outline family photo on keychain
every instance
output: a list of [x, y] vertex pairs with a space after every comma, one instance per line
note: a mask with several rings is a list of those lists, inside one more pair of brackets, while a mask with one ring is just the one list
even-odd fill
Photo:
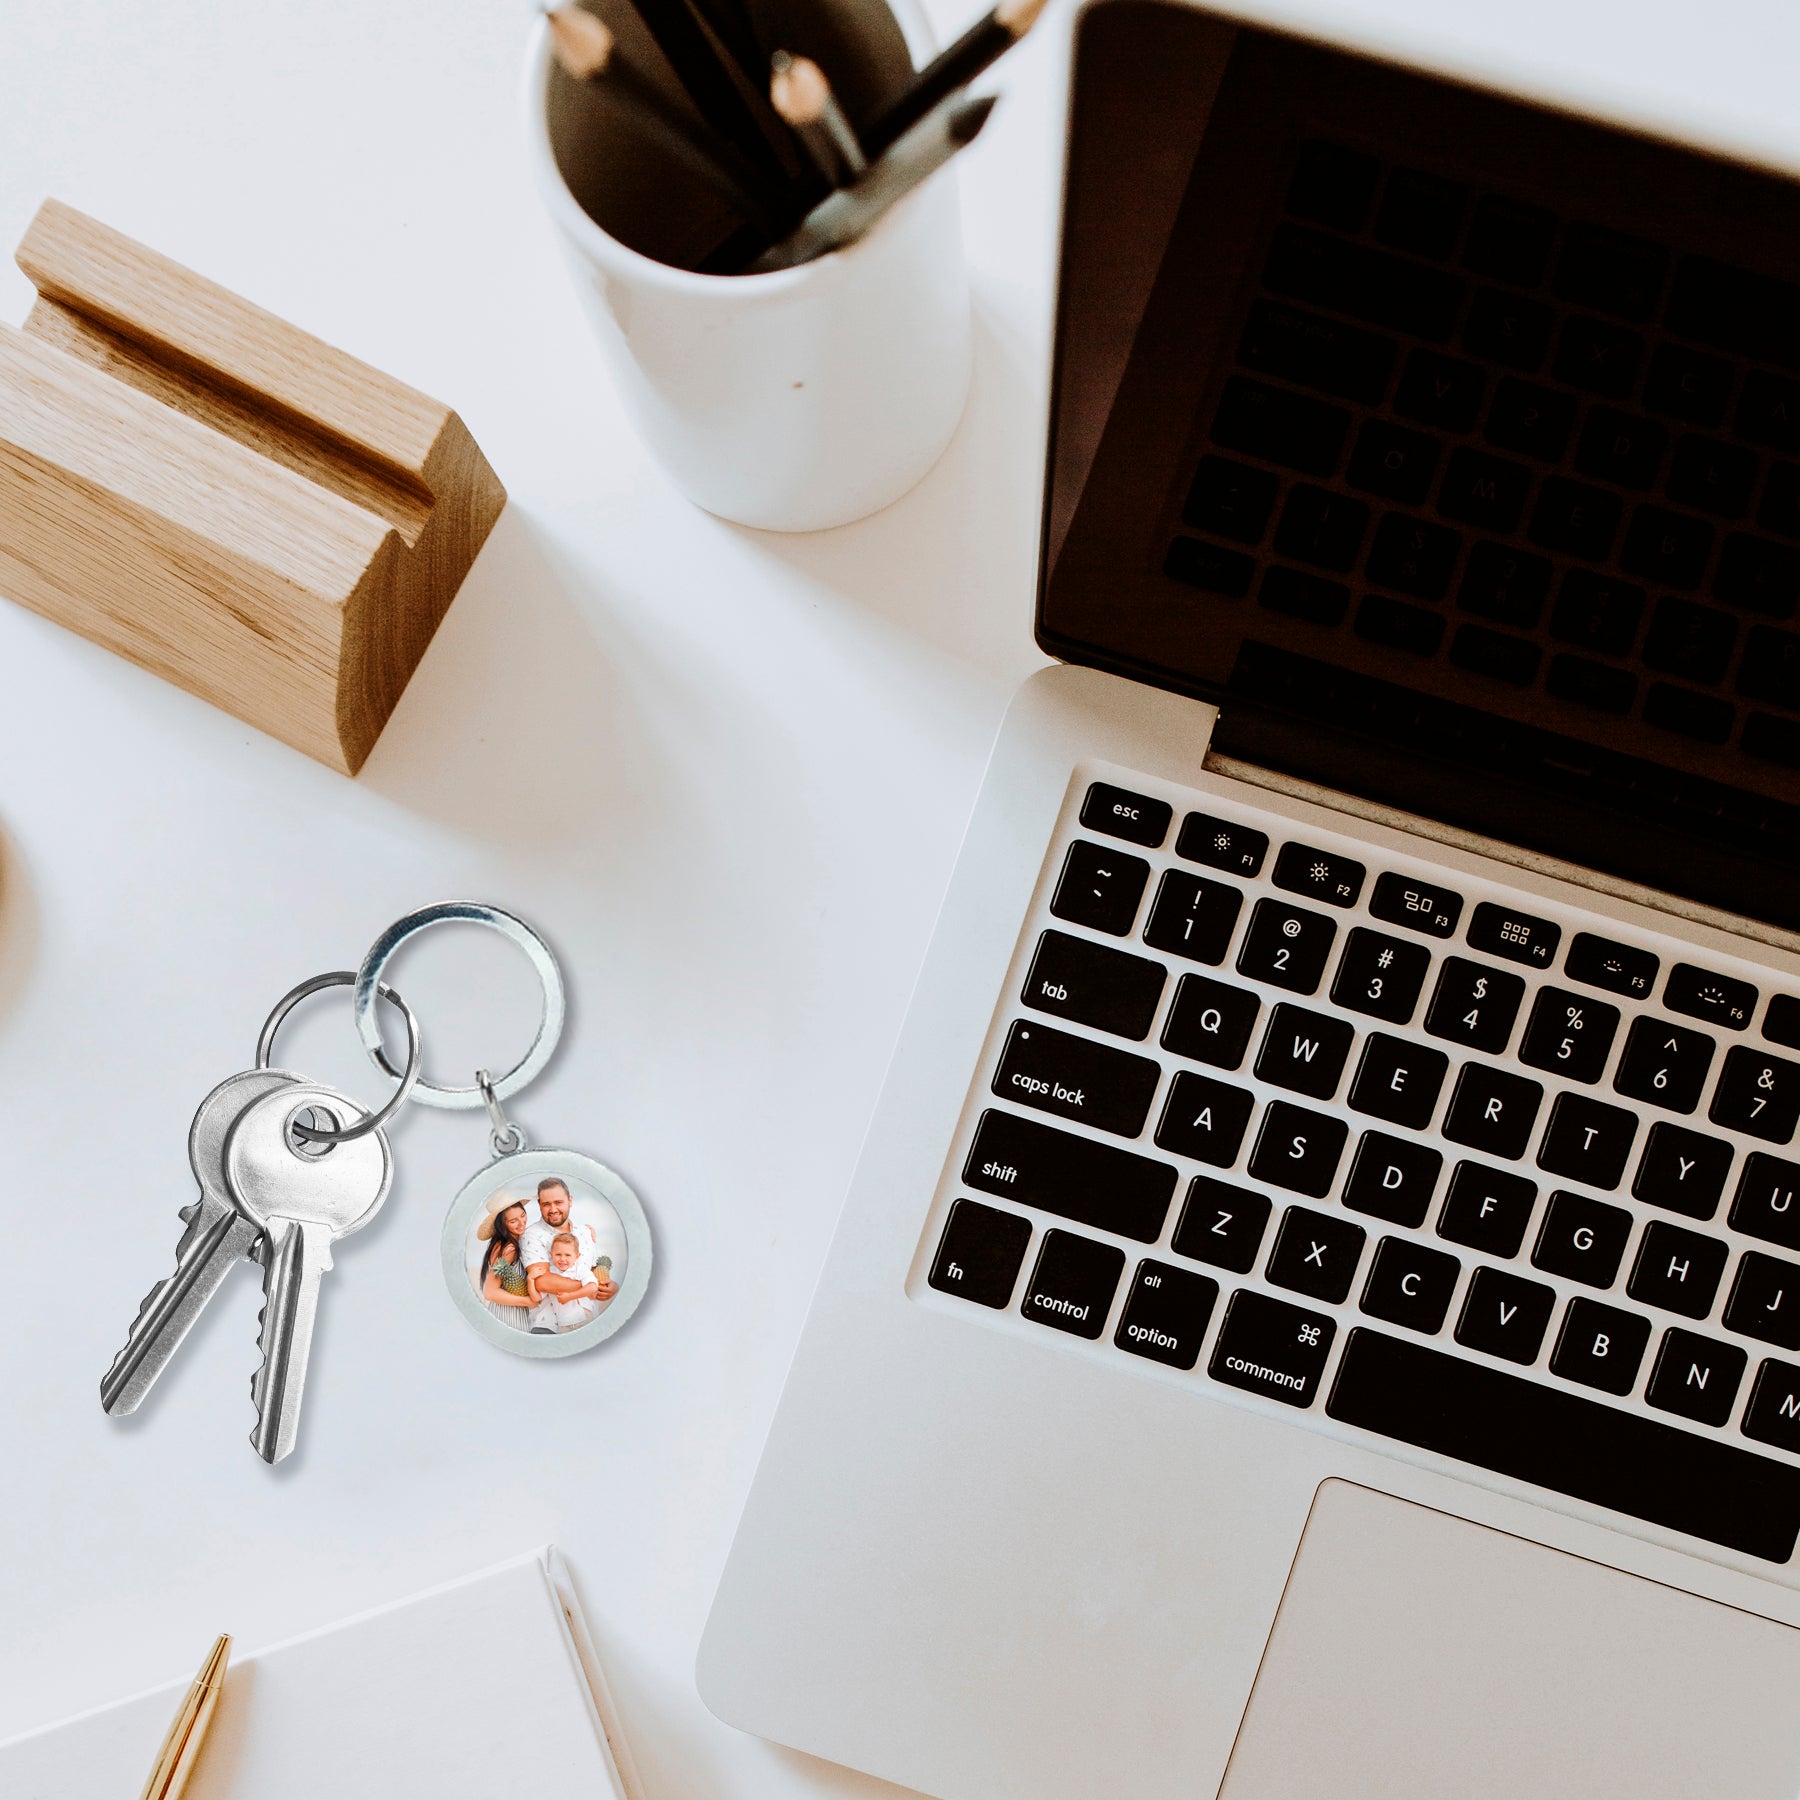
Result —
[[598, 1322], [617, 1293], [625, 1272], [626, 1232], [614, 1207], [578, 1179], [551, 1174], [539, 1179], [533, 1192], [506, 1185], [489, 1196], [467, 1246], [468, 1276], [480, 1300], [503, 1326], [545, 1336], [579, 1331]]

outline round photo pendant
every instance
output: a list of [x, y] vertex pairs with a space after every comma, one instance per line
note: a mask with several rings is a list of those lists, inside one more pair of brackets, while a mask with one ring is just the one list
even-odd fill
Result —
[[466, 1183], [449, 1209], [442, 1240], [442, 1266], [453, 1303], [480, 1335], [503, 1350], [529, 1357], [563, 1357], [589, 1350], [613, 1335], [631, 1317], [647, 1289], [652, 1263], [651, 1237], [643, 1209], [633, 1190], [614, 1171], [579, 1153], [553, 1149], [528, 1149], [497, 1157]]

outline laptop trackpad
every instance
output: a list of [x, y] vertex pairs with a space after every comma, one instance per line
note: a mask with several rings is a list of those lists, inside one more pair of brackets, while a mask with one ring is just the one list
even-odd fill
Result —
[[1800, 1630], [1335, 1479], [1320, 1486], [1229, 1765], [1219, 1800], [1289, 1800], [1308, 1794], [1349, 1800], [1687, 1800], [1730, 1793], [1734, 1800], [1796, 1800], [1800, 1784]]

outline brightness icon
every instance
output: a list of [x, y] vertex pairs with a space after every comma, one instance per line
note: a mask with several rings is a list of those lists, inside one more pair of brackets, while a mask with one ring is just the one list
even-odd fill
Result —
[[1314, 881], [1322, 882], [1328, 879], [1330, 874], [1329, 865], [1323, 861], [1315, 861], [1310, 868], [1310, 876]]

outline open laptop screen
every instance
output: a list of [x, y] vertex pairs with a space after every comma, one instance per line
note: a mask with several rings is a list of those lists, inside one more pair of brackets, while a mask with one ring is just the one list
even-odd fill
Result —
[[1721, 160], [1179, 6], [1107, 0], [1078, 25], [1039, 636], [1051, 652], [1220, 701], [1222, 751], [1776, 924], [1800, 928], [1800, 188]]

